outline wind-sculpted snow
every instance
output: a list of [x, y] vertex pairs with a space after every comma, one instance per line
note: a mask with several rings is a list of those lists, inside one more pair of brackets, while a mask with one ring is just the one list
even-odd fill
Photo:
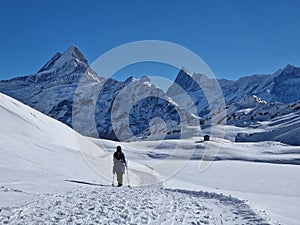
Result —
[[91, 186], [85, 187], [81, 186], [64, 194], [40, 196], [39, 200], [28, 205], [18, 208], [10, 208], [8, 207], [0, 209], [0, 223], [13, 225], [18, 224], [162, 224], [257, 224], [270, 224], [270, 221], [263, 212], [256, 212], [248, 206], [246, 202], [234, 198], [212, 193], [180, 190], [164, 190], [153, 188], [135, 188], [95, 187]]

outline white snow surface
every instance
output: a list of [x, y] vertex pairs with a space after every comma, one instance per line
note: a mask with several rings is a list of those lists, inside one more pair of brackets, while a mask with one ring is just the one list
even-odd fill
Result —
[[[297, 224], [300, 220], [299, 212], [300, 194], [300, 167], [296, 164], [299, 157], [299, 148], [274, 142], [235, 143], [228, 140], [236, 127], [228, 127], [227, 141], [216, 137], [208, 143], [196, 139], [119, 143], [83, 137], [65, 125], [44, 115], [17, 101], [0, 93], [0, 116], [1, 120], [0, 133], [0, 224]], [[124, 188], [111, 187], [111, 180], [107, 179], [107, 174], [111, 174], [112, 153], [116, 145], [122, 145], [129, 162], [129, 177], [125, 176]], [[157, 164], [167, 159], [173, 164], [185, 162], [185, 166], [177, 173], [170, 177], [163, 177], [163, 171], [153, 171]], [[199, 168], [204, 151], [209, 151], [217, 146], [222, 145], [216, 161], [200, 173]], [[164, 182], [162, 184], [144, 186], [154, 177]], [[176, 155], [175, 149], [179, 142], [187, 154]], [[192, 159], [186, 160], [186, 156], [192, 155]], [[263, 163], [256, 162], [259, 157]], [[126, 187], [129, 183], [132, 187]]]

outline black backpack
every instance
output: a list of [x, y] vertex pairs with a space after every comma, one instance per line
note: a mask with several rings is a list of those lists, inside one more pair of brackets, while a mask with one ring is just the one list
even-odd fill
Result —
[[118, 160], [122, 160], [121, 159], [125, 162], [125, 155], [121, 152], [115, 152], [114, 154], [114, 158]]

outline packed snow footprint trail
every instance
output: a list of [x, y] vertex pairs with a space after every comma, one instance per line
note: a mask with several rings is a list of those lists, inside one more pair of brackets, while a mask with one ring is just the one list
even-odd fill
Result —
[[155, 188], [134, 188], [94, 187], [81, 187], [65, 194], [55, 195], [42, 198], [38, 201], [18, 209], [11, 209], [10, 214], [11, 215], [0, 213], [0, 223], [3, 224], [268, 224], [265, 216], [256, 214], [245, 202], [234, 198], [213, 193], [201, 192], [196, 192], [181, 190], [162, 190]]

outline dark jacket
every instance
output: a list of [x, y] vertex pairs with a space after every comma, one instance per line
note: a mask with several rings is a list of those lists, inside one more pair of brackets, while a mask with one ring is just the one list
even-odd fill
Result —
[[120, 174], [124, 174], [125, 172], [125, 166], [127, 166], [126, 159], [125, 160], [125, 155], [121, 152], [115, 152], [113, 156], [113, 164], [114, 162], [113, 169], [113, 174], [116, 173]]
[[127, 163], [126, 162], [125, 156], [123, 152], [115, 152], [113, 156], [114, 158], [118, 160], [122, 160], [123, 163]]

